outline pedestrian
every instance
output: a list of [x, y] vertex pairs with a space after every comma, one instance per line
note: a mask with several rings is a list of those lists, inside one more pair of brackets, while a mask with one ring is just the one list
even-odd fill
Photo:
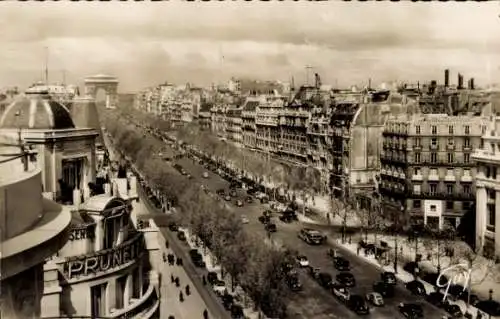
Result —
[[172, 273], [171, 276], [171, 282], [174, 283], [175, 281], [175, 279]]
[[207, 281], [205, 275], [202, 276], [202, 280], [204, 287], [207, 283]]
[[180, 291], [179, 294], [179, 301], [182, 302], [184, 301], [184, 296], [182, 291]]
[[188, 285], [186, 285], [185, 290], [186, 295], [189, 296], [190, 294], [190, 286]]
[[331, 225], [331, 220], [330, 213], [327, 213], [327, 217], [328, 225]]
[[209, 312], [205, 309], [203, 312], [203, 317], [204, 319], [208, 319], [209, 318], [208, 313]]
[[359, 245], [357, 248], [357, 254], [359, 257], [360, 249], [361, 249]]
[[169, 248], [169, 242], [166, 238], [165, 243], [165, 247], [168, 248]]
[[176, 277], [175, 279], [175, 283], [177, 287], [180, 287], [180, 281], [179, 277]]

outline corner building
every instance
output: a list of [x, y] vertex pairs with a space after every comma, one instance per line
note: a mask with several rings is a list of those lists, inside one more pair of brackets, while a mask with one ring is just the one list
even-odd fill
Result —
[[476, 186], [476, 225], [475, 238], [476, 247], [482, 248], [484, 255], [490, 258], [500, 255], [500, 125], [498, 118], [495, 118], [489, 125], [485, 133], [482, 138], [481, 147], [475, 151], [472, 157], [477, 165]]
[[406, 219], [418, 224], [424, 224], [441, 229], [445, 223], [455, 228], [459, 225], [461, 217], [468, 211], [474, 209], [476, 168], [472, 158], [473, 151], [479, 148], [481, 141], [481, 135], [485, 132], [488, 121], [487, 117], [477, 116], [449, 116], [445, 114], [414, 114], [398, 116], [387, 121], [383, 133], [383, 151], [381, 155], [381, 181], [379, 187], [385, 210], [402, 210]]
[[[19, 200], [19, 204], [32, 214], [41, 214], [40, 207], [52, 211], [66, 212], [66, 228], [61, 220], [59, 225], [46, 224], [51, 229], [10, 245], [14, 249], [22, 249], [24, 245], [39, 245], [39, 236], [54, 236], [64, 231], [66, 236], [49, 252], [43, 254], [43, 269], [38, 269], [41, 282], [37, 287], [41, 295], [38, 317], [45, 318], [158, 318], [159, 301], [158, 250], [150, 229], [137, 229], [131, 219], [132, 201], [137, 199], [136, 190], [136, 179], [122, 168], [106, 163], [100, 178], [96, 178], [96, 149], [95, 144], [98, 133], [92, 129], [75, 127], [68, 109], [54, 100], [45, 92], [30, 93], [22, 96], [8, 107], [0, 120], [0, 133], [12, 139], [20, 138], [31, 154], [26, 162], [39, 170], [38, 181], [29, 187], [37, 188], [39, 201]], [[41, 249], [37, 248], [33, 254], [16, 259], [18, 265], [26, 266], [40, 261], [34, 257]], [[22, 287], [23, 278], [13, 279], [12, 287]], [[23, 226], [5, 225], [17, 232]], [[18, 318], [26, 318], [23, 312], [18, 312]], [[30, 214], [21, 215], [16, 210], [16, 218]], [[17, 190], [17, 197], [25, 191]]]

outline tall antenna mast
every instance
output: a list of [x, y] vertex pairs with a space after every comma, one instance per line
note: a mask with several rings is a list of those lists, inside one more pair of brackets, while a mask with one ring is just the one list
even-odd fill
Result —
[[48, 71], [48, 47], [45, 47], [45, 84], [47, 85], [49, 84]]

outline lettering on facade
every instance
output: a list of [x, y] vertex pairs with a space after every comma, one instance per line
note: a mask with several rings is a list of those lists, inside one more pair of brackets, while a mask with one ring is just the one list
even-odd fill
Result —
[[[463, 291], [467, 291], [472, 269], [466, 264], [457, 264], [448, 267], [442, 271], [439, 275], [437, 279], [436, 284], [439, 288], [445, 288], [444, 296], [443, 297], [443, 301], [445, 301], [447, 297], [449, 289], [451, 285], [460, 284], [464, 285]], [[446, 282], [442, 282], [441, 278], [445, 279], [448, 278]]]
[[94, 225], [90, 225], [84, 228], [77, 228], [71, 229], [69, 236], [69, 240], [72, 241], [86, 239], [93, 239], [94, 237]]
[[116, 268], [141, 257], [145, 249], [145, 247], [142, 235], [139, 235], [130, 241], [119, 246], [118, 247], [97, 252], [92, 255], [83, 256], [79, 258], [67, 260], [64, 264], [64, 272], [68, 279], [95, 274]]

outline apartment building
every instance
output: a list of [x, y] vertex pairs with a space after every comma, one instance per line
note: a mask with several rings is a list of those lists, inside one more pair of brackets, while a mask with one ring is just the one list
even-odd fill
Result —
[[485, 133], [482, 137], [481, 145], [472, 155], [472, 160], [477, 164], [477, 173], [475, 177], [476, 185], [476, 207], [475, 242], [477, 247], [483, 249], [483, 254], [490, 258], [500, 255], [500, 119], [494, 116], [488, 125]]
[[242, 106], [236, 106], [228, 109], [226, 113], [226, 138], [237, 146], [242, 146], [243, 137], [242, 132]]
[[377, 185], [377, 178], [380, 168], [379, 156], [381, 149], [380, 139], [387, 118], [392, 114], [400, 114], [408, 111], [413, 105], [398, 94], [384, 90], [380, 91], [369, 90], [361, 91], [338, 92], [334, 93], [334, 100], [331, 113], [330, 122], [332, 133], [332, 166], [330, 180], [330, 184], [333, 196], [340, 199], [356, 199], [364, 206], [369, 206]]
[[198, 123], [200, 127], [201, 130], [205, 130], [207, 131], [211, 130], [211, 115], [210, 111], [212, 107], [212, 104], [204, 102], [202, 102], [199, 113]]
[[243, 144], [246, 148], [250, 149], [254, 149], [256, 146], [256, 114], [259, 106], [261, 102], [261, 99], [257, 97], [247, 97], [242, 107], [242, 128]]
[[255, 133], [256, 149], [269, 153], [269, 154], [277, 152], [280, 146], [281, 140], [280, 119], [280, 115], [285, 103], [281, 97], [276, 96], [274, 97], [266, 97], [265, 100], [260, 103], [258, 109], [256, 110], [255, 123], [256, 128]]
[[385, 126], [383, 134], [383, 150], [381, 154], [381, 170], [380, 193], [388, 209], [402, 209], [408, 219], [414, 223], [425, 224], [435, 228], [441, 228], [446, 224], [455, 227], [459, 225], [461, 217], [468, 211], [474, 208], [476, 167], [471, 158], [474, 151], [481, 146], [481, 137], [485, 132], [488, 121], [487, 117], [469, 115], [459, 116], [449, 116], [445, 114], [415, 114], [397, 116], [388, 120]]

